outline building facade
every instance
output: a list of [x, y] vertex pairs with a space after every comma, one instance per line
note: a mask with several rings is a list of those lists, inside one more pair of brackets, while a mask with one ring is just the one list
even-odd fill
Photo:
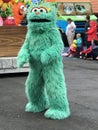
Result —
[[[80, 2], [90, 2], [92, 6], [92, 9], [93, 13], [97, 15], [98, 17], [98, 0], [81, 0]], [[78, 2], [80, 1], [78, 0], [46, 0], [49, 2]]]

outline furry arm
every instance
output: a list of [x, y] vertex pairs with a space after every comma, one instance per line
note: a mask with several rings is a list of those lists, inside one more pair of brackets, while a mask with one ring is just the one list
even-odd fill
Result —
[[52, 46], [44, 51], [42, 52], [41, 56], [41, 60], [42, 64], [47, 64], [59, 58], [60, 56], [61, 58], [61, 52], [63, 48], [63, 43], [59, 32], [56, 30], [56, 32], [54, 32], [51, 38], [51, 42]]
[[17, 57], [17, 65], [18, 67], [22, 67], [27, 61], [29, 58], [29, 42], [30, 38], [28, 37], [28, 33], [27, 33], [25, 41], [20, 50]]

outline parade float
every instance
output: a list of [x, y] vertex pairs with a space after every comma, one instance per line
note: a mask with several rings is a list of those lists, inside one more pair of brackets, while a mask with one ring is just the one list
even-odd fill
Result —
[[[24, 69], [19, 70], [17, 69], [16, 58], [18, 52], [24, 40], [27, 29], [27, 27], [22, 25], [21, 24], [22, 18], [23, 20], [22, 11], [24, 9], [21, 9], [25, 6], [27, 6], [31, 4], [31, 0], [0, 0], [0, 19], [1, 23], [0, 28], [0, 73], [10, 73], [15, 72], [24, 71]], [[20, 8], [21, 17], [16, 15], [19, 15], [17, 14], [16, 14], [18, 11], [18, 6], [17, 6], [20, 2], [22, 3]], [[14, 13], [15, 11], [15, 14]]]
[[[25, 20], [25, 15], [27, 13], [26, 10], [26, 8], [30, 7], [33, 4], [37, 4], [41, 2], [44, 2], [44, 0], [0, 0], [0, 73], [5, 73], [20, 72], [28, 71], [28, 65], [21, 69], [17, 69], [16, 61], [16, 57], [19, 50], [24, 40], [27, 29], [27, 24]], [[95, 20], [97, 19], [95, 15], [92, 12], [92, 8], [91, 4], [89, 0], [85, 0], [84, 2], [78, 2], [77, 0], [73, 2], [71, 1], [73, 0], [69, 0], [69, 2], [68, 2], [65, 0], [47, 0], [47, 2], [52, 2], [52, 3], [57, 9], [57, 28], [59, 28], [64, 32], [65, 32], [67, 24], [67, 18], [70, 18], [75, 21], [76, 25], [77, 25], [76, 32], [78, 32], [83, 33], [84, 29], [85, 19], [86, 14], [89, 14], [91, 18], [91, 20]], [[24, 14], [23, 12], [26, 12]], [[18, 15], [17, 13], [18, 11]]]

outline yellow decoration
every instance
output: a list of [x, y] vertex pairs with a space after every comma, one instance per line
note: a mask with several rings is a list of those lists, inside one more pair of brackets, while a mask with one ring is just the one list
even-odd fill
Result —
[[46, 7], [47, 6], [43, 6], [44, 9], [48, 12], [50, 12], [51, 9]]
[[15, 4], [15, 0], [9, 0], [9, 2], [5, 2], [2, 0], [0, 0], [0, 6], [3, 11], [4, 11], [8, 8], [6, 7], [10, 7], [13, 8], [11, 7]]
[[11, 2], [9, 2], [8, 5], [12, 8], [13, 7], [13, 3]]
[[49, 13], [51, 9], [49, 8], [47, 8], [47, 9]]
[[4, 10], [5, 11], [7, 7], [7, 3], [4, 3], [2, 6], [2, 10]]
[[0, 7], [3, 5], [3, 1], [0, 1]]
[[10, 2], [14, 4], [15, 2], [16, 4], [15, 0], [11, 0]]

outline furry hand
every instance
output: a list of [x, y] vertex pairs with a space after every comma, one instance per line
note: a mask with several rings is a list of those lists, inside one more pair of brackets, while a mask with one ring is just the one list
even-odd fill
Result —
[[49, 62], [49, 54], [48, 53], [44, 51], [41, 55], [41, 63], [44, 64], [48, 64]]
[[21, 66], [22, 68], [23, 66], [27, 61], [27, 57], [18, 57], [17, 61], [17, 65], [20, 69]]

